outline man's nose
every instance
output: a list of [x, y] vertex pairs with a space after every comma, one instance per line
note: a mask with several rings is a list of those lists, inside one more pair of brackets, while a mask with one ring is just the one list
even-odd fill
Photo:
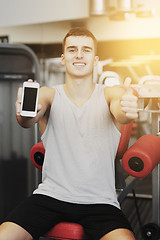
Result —
[[76, 52], [76, 58], [82, 58], [83, 56], [83, 51], [80, 49], [79, 48]]

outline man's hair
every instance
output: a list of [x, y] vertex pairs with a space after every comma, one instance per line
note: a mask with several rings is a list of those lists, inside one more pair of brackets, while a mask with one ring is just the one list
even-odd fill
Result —
[[64, 52], [65, 42], [66, 44], [66, 39], [71, 36], [80, 36], [91, 37], [93, 39], [95, 48], [95, 53], [97, 49], [97, 41], [95, 37], [92, 32], [91, 32], [87, 29], [83, 27], [76, 27], [69, 30], [69, 31], [65, 36], [63, 40], [62, 47], [63, 52]]

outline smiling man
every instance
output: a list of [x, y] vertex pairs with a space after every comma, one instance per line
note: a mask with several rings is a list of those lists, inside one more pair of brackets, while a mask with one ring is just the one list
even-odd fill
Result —
[[93, 66], [93, 65], [97, 64], [98, 58], [98, 56], [95, 56], [95, 50], [96, 45], [94, 43], [92, 38], [86, 37], [80, 37], [70, 36], [69, 38], [68, 36], [64, 42], [64, 54], [62, 54], [62, 64], [66, 65], [67, 74], [71, 76], [75, 74], [76, 77], [79, 78], [83, 77], [86, 78], [90, 75], [92, 78]]
[[28, 118], [20, 116], [21, 94], [21, 87], [17, 93], [16, 109], [17, 121], [23, 127], [30, 127], [37, 122], [39, 122], [42, 140], [46, 151], [42, 174], [42, 181], [32, 195], [21, 204], [10, 214], [6, 217], [5, 221], [0, 228], [0, 240], [28, 240], [37, 239], [57, 223], [63, 221], [70, 221], [80, 223], [84, 228], [91, 240], [135, 240], [131, 227], [121, 210], [116, 196], [115, 185], [114, 162], [120, 137], [120, 129], [121, 125], [129, 122], [137, 117], [137, 97], [133, 95], [129, 81], [125, 82], [124, 87], [107, 87], [93, 83], [93, 70], [98, 61], [96, 54], [97, 43], [93, 34], [86, 29], [80, 28], [75, 28], [70, 30], [64, 38], [63, 45], [62, 63], [66, 68], [66, 81], [64, 85], [59, 85], [52, 88], [44, 87], [40, 88], [38, 112], [36, 118]]

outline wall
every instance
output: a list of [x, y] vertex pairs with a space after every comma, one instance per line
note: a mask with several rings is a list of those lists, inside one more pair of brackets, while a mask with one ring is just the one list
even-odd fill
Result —
[[4, 1], [0, 0], [0, 27], [14, 26], [32, 24], [51, 22], [67, 20], [75, 19], [79, 19], [88, 17], [89, 11], [88, 7], [89, 5], [89, 0], [22, 0], [6, 0]]
[[103, 16], [105, 17], [93, 17], [89, 19], [87, 23], [88, 27], [92, 30], [99, 40], [99, 41], [112, 40], [134, 39], [147, 38], [159, 38], [160, 36], [160, 29], [159, 25], [160, 21], [160, 16], [156, 16], [152, 18], [141, 19], [135, 18], [133, 15], [129, 20], [123, 21], [113, 21], [109, 20], [107, 16]]
[[1, 36], [5, 35], [9, 35], [9, 41], [12, 43], [23, 43], [27, 44], [31, 43], [35, 44], [36, 43], [42, 44], [40, 43], [57, 43], [61, 42], [66, 32], [70, 27], [71, 29], [71, 23], [68, 21], [61, 21], [59, 22], [50, 23], [38, 24], [26, 25], [22, 26], [8, 27], [0, 28], [0, 34]]
[[[7, 0], [2, 2], [0, 10], [0, 35], [9, 35], [11, 43], [27, 43], [25, 44], [34, 43], [45, 44], [52, 43], [61, 43], [62, 39], [67, 31], [73, 26], [81, 24], [85, 25], [92, 31], [93, 31], [99, 41], [133, 39], [152, 38], [160, 38], [160, 30], [159, 26], [160, 18], [160, 0], [150, 0], [150, 6], [152, 2], [157, 14], [152, 18], [141, 19], [137, 18], [133, 15], [126, 21], [111, 21], [108, 16], [89, 16], [89, 0], [35, 0], [23, 1], [23, 6], [21, 0]], [[18, 7], [15, 7], [17, 2]]]

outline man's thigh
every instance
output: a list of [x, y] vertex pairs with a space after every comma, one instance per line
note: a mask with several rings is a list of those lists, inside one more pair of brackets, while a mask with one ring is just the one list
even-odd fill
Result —
[[[126, 217], [121, 210], [116, 207], [112, 205], [106, 204], [93, 204], [95, 205], [89, 207], [86, 211], [86, 215], [81, 219], [79, 223], [83, 225], [84, 229], [89, 236], [90, 236], [92, 240], [107, 239], [109, 235], [114, 237], [118, 233], [124, 236], [128, 235], [133, 237], [129, 239], [131, 240], [134, 239], [131, 226]], [[106, 236], [105, 237], [105, 238], [102, 237]], [[118, 240], [120, 240], [119, 237]], [[126, 238], [122, 239], [125, 240], [125, 239]], [[128, 239], [127, 237], [126, 240]]]
[[5, 222], [10, 222], [20, 226], [21, 228], [26, 230], [34, 239], [39, 239], [39, 237], [45, 234], [52, 227], [57, 223], [61, 221], [61, 214], [57, 213], [57, 202], [56, 200], [44, 195], [36, 194], [34, 194], [21, 203], [6, 217]]
[[0, 225], [0, 240], [23, 240], [21, 239], [29, 240], [33, 240], [32, 236], [24, 229], [18, 225], [14, 223], [10, 222], [6, 222]]
[[115, 230], [114, 230], [110, 232], [101, 238], [100, 240], [118, 240], [116, 239], [121, 240], [135, 240], [135, 238], [133, 234], [134, 233], [127, 229], [117, 229]]

